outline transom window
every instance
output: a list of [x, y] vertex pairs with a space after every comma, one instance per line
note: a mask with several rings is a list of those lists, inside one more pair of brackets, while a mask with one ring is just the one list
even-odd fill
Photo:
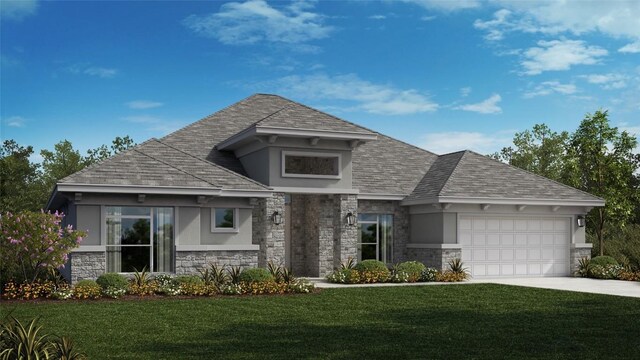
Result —
[[393, 215], [387, 214], [358, 214], [358, 226], [359, 230], [358, 235], [358, 261], [373, 259], [382, 261], [388, 264], [393, 263]]
[[152, 272], [173, 272], [174, 240], [174, 221], [173, 208], [165, 207], [110, 207], [105, 208], [106, 220], [106, 241], [107, 271], [128, 273], [145, 269]]
[[237, 220], [238, 221], [238, 208], [212, 208], [212, 232], [238, 232]]
[[341, 155], [337, 153], [298, 152], [288, 151], [282, 151], [282, 177], [298, 177], [321, 178], [339, 179], [341, 176]]

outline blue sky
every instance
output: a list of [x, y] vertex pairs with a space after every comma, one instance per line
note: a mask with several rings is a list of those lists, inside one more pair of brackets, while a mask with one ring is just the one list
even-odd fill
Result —
[[529, 2], [465, 0], [338, 1], [154, 2], [147, 1], [51, 2], [0, 0], [0, 127], [2, 139], [12, 139], [40, 150], [66, 138], [82, 151], [111, 141], [116, 136], [130, 135], [138, 142], [164, 135], [257, 92], [277, 93], [438, 153], [469, 148], [486, 154], [509, 144], [514, 133], [544, 122], [556, 131], [575, 129], [586, 113], [608, 108], [613, 125], [640, 135], [640, 1], [597, 1]]

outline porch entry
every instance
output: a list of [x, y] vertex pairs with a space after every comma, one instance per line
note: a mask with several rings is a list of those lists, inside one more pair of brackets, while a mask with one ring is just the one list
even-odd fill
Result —
[[358, 214], [358, 242], [357, 247], [358, 261], [372, 259], [381, 261], [389, 264], [393, 264], [393, 215], [387, 214]]

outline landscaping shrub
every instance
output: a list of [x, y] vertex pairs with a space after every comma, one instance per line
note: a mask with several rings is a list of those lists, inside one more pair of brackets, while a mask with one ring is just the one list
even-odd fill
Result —
[[91, 280], [81, 280], [73, 287], [73, 297], [76, 299], [97, 299], [101, 297], [102, 290], [100, 286], [95, 281]]
[[131, 280], [129, 285], [128, 292], [133, 295], [145, 296], [148, 295], [153, 295], [158, 289], [157, 283], [151, 277], [145, 266], [141, 271], [135, 270], [133, 279]]
[[408, 262], [403, 262], [396, 265], [395, 270], [398, 272], [405, 272], [408, 276], [408, 282], [415, 282], [419, 280], [422, 272], [426, 269], [425, 265], [417, 261], [406, 261]]
[[175, 296], [180, 294], [180, 289], [179, 285], [175, 279], [170, 275], [164, 274], [160, 274], [155, 277], [155, 281], [157, 286], [156, 292], [159, 294], [171, 296]]
[[209, 285], [218, 286], [222, 285], [229, 281], [227, 273], [223, 267], [219, 267], [215, 264], [211, 263], [208, 268], [202, 269], [199, 270], [201, 277], [205, 284]]
[[436, 280], [442, 282], [457, 282], [467, 280], [469, 276], [468, 272], [460, 258], [449, 260], [448, 264], [448, 268], [445, 272], [441, 273], [436, 276]]
[[64, 217], [63, 213], [33, 212], [26, 211], [19, 213], [6, 212], [0, 215], [0, 273], [0, 286], [12, 279], [18, 283], [27, 282], [32, 283], [38, 279], [45, 279], [46, 273], [53, 269], [64, 267], [68, 259], [68, 255], [72, 249], [76, 248], [85, 236], [85, 232], [75, 230], [69, 225], [61, 230], [60, 225]]
[[13, 359], [53, 359], [76, 360], [86, 359], [86, 355], [78, 351], [73, 342], [68, 337], [57, 337], [42, 333], [42, 326], [38, 324], [38, 319], [33, 319], [27, 324], [23, 324], [17, 319], [11, 317], [0, 322], [0, 359], [6, 360]]
[[354, 266], [354, 270], [358, 271], [360, 279], [360, 282], [367, 283], [372, 283], [385, 282], [389, 280], [391, 275], [389, 270], [383, 262], [376, 260], [364, 260]]
[[432, 282], [437, 281], [437, 277], [439, 273], [439, 271], [434, 268], [425, 268], [422, 272], [419, 281], [424, 282]]
[[259, 295], [266, 294], [285, 294], [288, 290], [288, 285], [281, 282], [279, 283], [274, 280], [270, 280], [264, 281], [243, 282], [241, 286], [243, 294]]
[[408, 273], [404, 271], [400, 271], [398, 270], [394, 267], [391, 272], [391, 277], [390, 275], [389, 281], [396, 283], [403, 283], [410, 282], [410, 277]]
[[234, 266], [236, 267], [231, 267], [226, 269], [227, 274], [230, 282], [235, 285], [239, 285], [241, 281], [240, 276], [242, 272], [242, 268], [238, 266]]
[[[640, 224], [627, 224], [624, 228], [618, 227], [607, 227], [604, 251], [605, 255], [613, 257], [621, 265], [630, 267], [634, 271], [640, 270]], [[594, 257], [600, 253], [599, 243], [592, 234], [587, 234], [588, 241], [593, 243], [592, 253]]]
[[360, 273], [356, 270], [345, 268], [341, 268], [343, 269], [336, 270], [329, 274], [326, 278], [328, 282], [335, 283], [351, 284], [360, 283]]
[[612, 265], [616, 265], [620, 264], [612, 257], [608, 256], [595, 256], [597, 257], [593, 257], [590, 261], [590, 266], [597, 265], [601, 266]]
[[261, 268], [247, 268], [242, 271], [240, 275], [240, 281], [245, 283], [262, 282], [271, 282], [271, 281], [275, 282], [275, 278], [267, 269]]
[[[19, 284], [12, 282], [8, 282], [4, 287], [2, 297], [6, 299], [16, 299], [29, 300], [41, 298], [51, 298], [58, 288], [53, 281], [45, 280], [37, 280], [32, 282], [26, 282]], [[63, 286], [69, 287], [65, 283]]]
[[205, 296], [212, 295], [217, 293], [217, 287], [211, 284], [206, 284], [204, 280], [200, 277], [195, 275], [182, 275], [174, 278], [175, 285], [177, 284], [180, 294], [191, 296]]
[[630, 269], [626, 268], [625, 268], [618, 273], [618, 278], [619, 280], [632, 281], [640, 281], [640, 271], [634, 271]]
[[589, 276], [593, 278], [600, 279], [617, 279], [620, 273], [624, 268], [619, 265], [613, 265], [609, 264], [605, 265], [594, 265], [592, 259], [592, 263], [589, 267]]
[[576, 272], [576, 275], [582, 277], [588, 277], [589, 275], [590, 259], [585, 257], [578, 260], [578, 268]]
[[315, 287], [313, 283], [306, 279], [296, 279], [289, 283], [286, 283], [288, 287], [289, 292], [298, 293], [308, 293], [314, 290]]
[[116, 273], [106, 273], [101, 275], [96, 279], [96, 283], [101, 287], [103, 291], [110, 289], [113, 291], [122, 290], [123, 296], [129, 285], [129, 280], [123, 275]]

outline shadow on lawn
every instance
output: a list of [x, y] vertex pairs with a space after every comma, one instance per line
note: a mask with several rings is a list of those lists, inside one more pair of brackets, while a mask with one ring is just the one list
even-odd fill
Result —
[[[640, 349], [636, 335], [640, 330], [638, 319], [616, 319], [616, 323], [594, 322], [590, 315], [582, 309], [600, 305], [592, 302], [569, 301], [560, 303], [548, 310], [489, 309], [481, 303], [476, 309], [453, 310], [448, 306], [400, 310], [392, 312], [369, 311], [351, 324], [345, 325], [344, 317], [320, 324], [292, 319], [288, 322], [265, 323], [246, 321], [212, 331], [206, 330], [196, 339], [184, 342], [138, 344], [140, 351], [163, 359], [169, 354], [180, 354], [180, 358], [276, 358], [280, 359], [315, 358], [321, 359], [340, 358], [473, 358], [477, 359], [570, 358], [634, 358]], [[604, 331], [609, 337], [605, 340], [600, 337]]]

